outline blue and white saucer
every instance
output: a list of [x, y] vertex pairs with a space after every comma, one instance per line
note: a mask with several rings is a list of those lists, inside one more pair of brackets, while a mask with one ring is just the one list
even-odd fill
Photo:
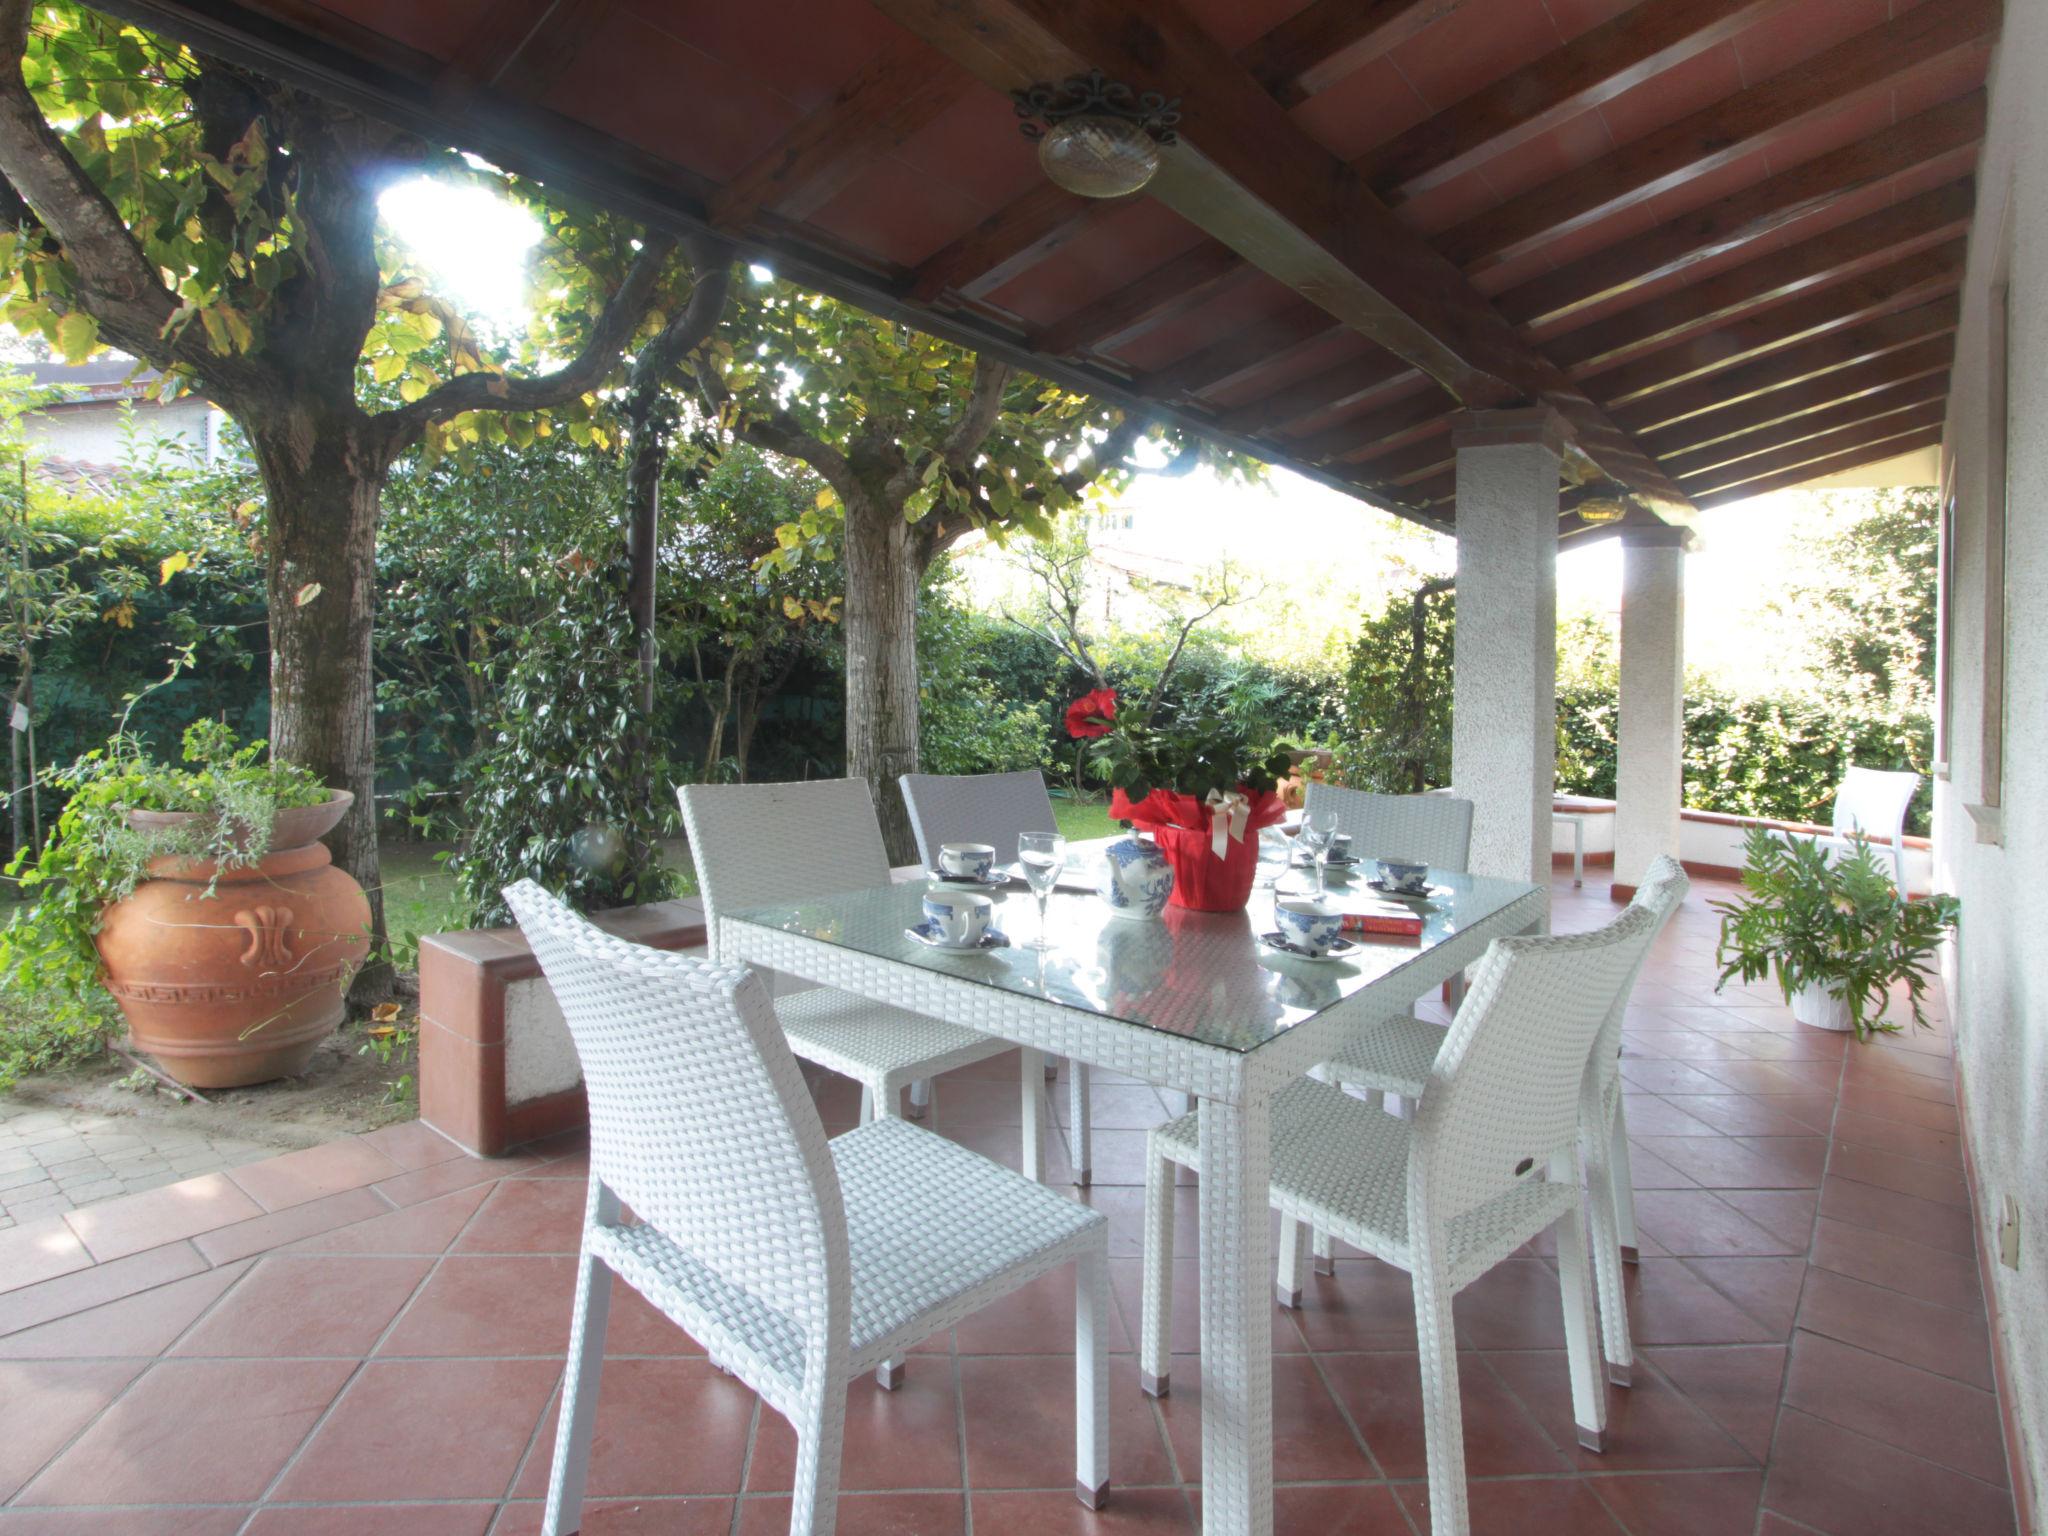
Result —
[[1292, 958], [1317, 963], [1327, 963], [1348, 960], [1357, 954], [1362, 946], [1353, 941], [1339, 938], [1328, 951], [1319, 954], [1294, 944], [1276, 930], [1258, 935], [1259, 942], [1268, 948]]
[[942, 939], [935, 924], [926, 920], [905, 929], [906, 936], [930, 948], [959, 953], [985, 952], [1011, 946], [1012, 940], [998, 929], [989, 929], [976, 944], [969, 946], [951, 944]]
[[1011, 882], [1011, 875], [1001, 870], [993, 871], [985, 880], [970, 876], [950, 874], [935, 870], [930, 870], [927, 877], [934, 882], [969, 890], [995, 890], [1007, 887]]

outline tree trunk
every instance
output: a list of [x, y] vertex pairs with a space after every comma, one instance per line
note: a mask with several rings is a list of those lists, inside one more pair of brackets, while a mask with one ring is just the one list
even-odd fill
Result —
[[360, 998], [388, 990], [390, 971], [377, 840], [373, 639], [375, 548], [386, 462], [346, 414], [290, 403], [273, 413], [243, 417], [266, 489], [272, 756], [311, 770], [332, 788], [349, 790], [356, 797], [348, 814], [326, 839], [337, 863], [361, 883], [370, 900], [373, 926], [371, 962], [357, 980], [353, 995]]
[[913, 525], [879, 496], [863, 495], [846, 502], [843, 544], [845, 590], [843, 612], [846, 688], [845, 724], [848, 774], [868, 780], [882, 823], [885, 843], [892, 865], [916, 862], [915, 842], [897, 780], [918, 767], [920, 710], [916, 638], [917, 595], [924, 562]]

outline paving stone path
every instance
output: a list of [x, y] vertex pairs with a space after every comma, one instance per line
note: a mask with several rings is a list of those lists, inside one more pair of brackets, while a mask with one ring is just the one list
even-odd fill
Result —
[[174, 1121], [106, 1114], [0, 1096], [0, 1230], [109, 1199], [275, 1155], [279, 1147], [218, 1135]]

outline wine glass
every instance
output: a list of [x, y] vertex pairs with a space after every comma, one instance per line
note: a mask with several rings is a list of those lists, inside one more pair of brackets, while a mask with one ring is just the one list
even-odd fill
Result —
[[1065, 865], [1066, 841], [1062, 835], [1050, 832], [1027, 832], [1020, 835], [1018, 843], [1018, 861], [1023, 878], [1037, 899], [1040, 920], [1038, 937], [1026, 946], [1042, 952], [1052, 948], [1047, 932], [1047, 906], [1049, 898]]
[[1319, 900], [1326, 895], [1327, 861], [1331, 843], [1337, 829], [1335, 815], [1327, 809], [1306, 812], [1301, 824], [1300, 837], [1310, 856], [1316, 871], [1316, 894]]
[[1291, 860], [1291, 846], [1289, 838], [1279, 826], [1273, 825], [1260, 830], [1258, 834], [1258, 859], [1256, 881], [1260, 888], [1274, 888], [1285, 874]]

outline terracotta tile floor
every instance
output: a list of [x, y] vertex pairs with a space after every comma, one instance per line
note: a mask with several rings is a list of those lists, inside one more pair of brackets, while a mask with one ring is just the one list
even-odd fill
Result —
[[[1458, 1301], [1475, 1526], [1485, 1532], [1720, 1536], [2010, 1533], [2014, 1522], [1963, 1177], [1946, 1031], [1864, 1047], [1797, 1027], [1769, 995], [1712, 991], [1710, 888], [1699, 888], [1659, 947], [1632, 1007], [1626, 1056], [1644, 1259], [1632, 1281], [1639, 1362], [1632, 1390], [1612, 1389], [1608, 1454], [1579, 1452], [1572, 1430], [1554, 1268], [1542, 1252], [1511, 1259]], [[505, 1535], [538, 1531], [559, 1385], [585, 1160], [568, 1146], [480, 1164], [413, 1124], [230, 1170], [0, 1233], [0, 1536]], [[1200, 1508], [1193, 1220], [1184, 1221], [1173, 1397], [1155, 1404], [1138, 1393], [1134, 1358], [1142, 1137], [1164, 1108], [1143, 1084], [1109, 1081], [1097, 1090], [1097, 1204], [1115, 1222], [1114, 1503], [1091, 1518], [1071, 1498], [1069, 1293], [1058, 1275], [920, 1350], [894, 1397], [861, 1383], [852, 1393], [840, 1530], [859, 1533], [1189, 1532]], [[1428, 1530], [1406, 1279], [1366, 1259], [1344, 1256], [1296, 1315], [1274, 1309], [1279, 1530], [1337, 1536]], [[592, 1477], [591, 1533], [772, 1533], [785, 1528], [793, 1443], [785, 1425], [635, 1297], [617, 1302]], [[1001, 1061], [941, 1084], [936, 1128], [995, 1156], [1015, 1159], [1015, 1107]], [[1598, 893], [1557, 887], [1557, 927], [1591, 927], [1614, 911]], [[830, 1127], [847, 1125], [855, 1095], [832, 1081], [817, 1090]]]

